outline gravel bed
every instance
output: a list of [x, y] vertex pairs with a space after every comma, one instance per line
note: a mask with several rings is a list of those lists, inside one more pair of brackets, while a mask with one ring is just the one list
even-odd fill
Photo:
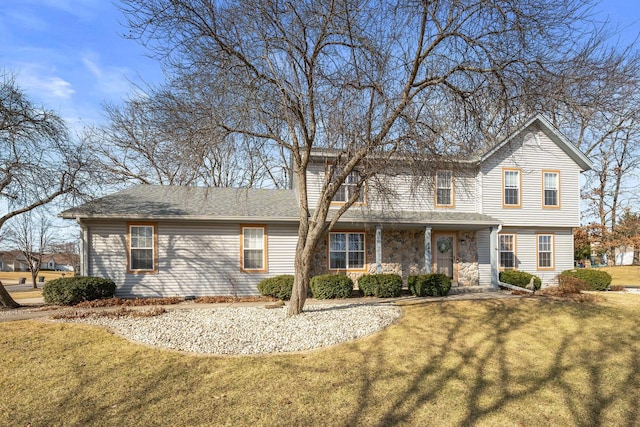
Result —
[[218, 354], [238, 354], [242, 355], [306, 351], [348, 341], [374, 333], [394, 322], [401, 314], [401, 308], [387, 304], [356, 304], [352, 305], [329, 305], [307, 306], [300, 316], [287, 317], [286, 307], [271, 309], [260, 307], [229, 307], [210, 309], [175, 309], [159, 316], [138, 318], [126, 317], [121, 318], [95, 317], [60, 321], [93, 324], [107, 327], [130, 340], [146, 344], [190, 352]]

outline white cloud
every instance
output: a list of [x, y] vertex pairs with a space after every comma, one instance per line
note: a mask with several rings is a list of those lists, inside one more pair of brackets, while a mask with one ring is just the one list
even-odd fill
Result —
[[18, 79], [22, 87], [29, 93], [34, 95], [38, 98], [51, 100], [68, 99], [75, 93], [71, 83], [61, 78], [54, 75], [43, 75], [38, 71], [36, 67], [27, 67], [21, 69], [18, 75]]
[[122, 97], [130, 91], [131, 87], [131, 82], [127, 79], [127, 75], [131, 72], [127, 67], [106, 66], [100, 66], [100, 56], [92, 52], [87, 52], [82, 55], [81, 60], [88, 71], [94, 76], [95, 80], [93, 88], [98, 94], [106, 95], [111, 98], [116, 97]]

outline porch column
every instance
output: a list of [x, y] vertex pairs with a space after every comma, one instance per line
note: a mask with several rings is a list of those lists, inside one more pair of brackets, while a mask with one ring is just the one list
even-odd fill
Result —
[[376, 273], [381, 275], [382, 271], [382, 226], [377, 224], [376, 229]]
[[425, 273], [429, 274], [432, 270], [432, 261], [431, 238], [431, 234], [432, 230], [431, 227], [425, 227], [425, 244], [424, 242], [425, 249]]
[[497, 288], [499, 281], [498, 255], [498, 227], [490, 227], [490, 256], [491, 278], [491, 285]]

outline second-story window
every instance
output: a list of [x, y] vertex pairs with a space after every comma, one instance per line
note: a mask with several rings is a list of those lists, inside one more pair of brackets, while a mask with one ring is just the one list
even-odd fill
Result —
[[521, 194], [520, 189], [521, 185], [520, 173], [520, 169], [503, 169], [503, 205], [506, 207], [521, 207]]
[[556, 208], [560, 206], [559, 195], [559, 172], [555, 171], [543, 171], [543, 207], [556, 207]]
[[336, 193], [332, 201], [340, 203], [346, 203], [357, 192], [359, 192], [358, 197], [355, 203], [363, 203], [364, 201], [363, 193], [362, 188], [358, 188], [359, 175], [357, 171], [352, 171], [347, 177]]
[[436, 172], [436, 206], [447, 207], [453, 206], [453, 180], [452, 171], [448, 170], [441, 170]]

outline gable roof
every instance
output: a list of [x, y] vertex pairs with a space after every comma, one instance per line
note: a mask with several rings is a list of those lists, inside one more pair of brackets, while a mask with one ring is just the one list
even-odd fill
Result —
[[82, 205], [62, 212], [58, 215], [66, 219], [80, 218], [108, 219], [112, 218], [135, 219], [194, 219], [243, 220], [249, 218], [253, 221], [270, 220], [297, 220], [299, 216], [298, 202], [294, 190], [217, 188], [203, 187], [140, 185], [94, 200]]
[[522, 133], [534, 123], [540, 126], [544, 133], [551, 138], [553, 142], [557, 144], [561, 149], [579, 165], [584, 172], [592, 169], [593, 163], [572, 143], [545, 117], [541, 114], [537, 114], [524, 123], [521, 127], [483, 154], [480, 158], [480, 162], [484, 161], [510, 142], [516, 137]]

